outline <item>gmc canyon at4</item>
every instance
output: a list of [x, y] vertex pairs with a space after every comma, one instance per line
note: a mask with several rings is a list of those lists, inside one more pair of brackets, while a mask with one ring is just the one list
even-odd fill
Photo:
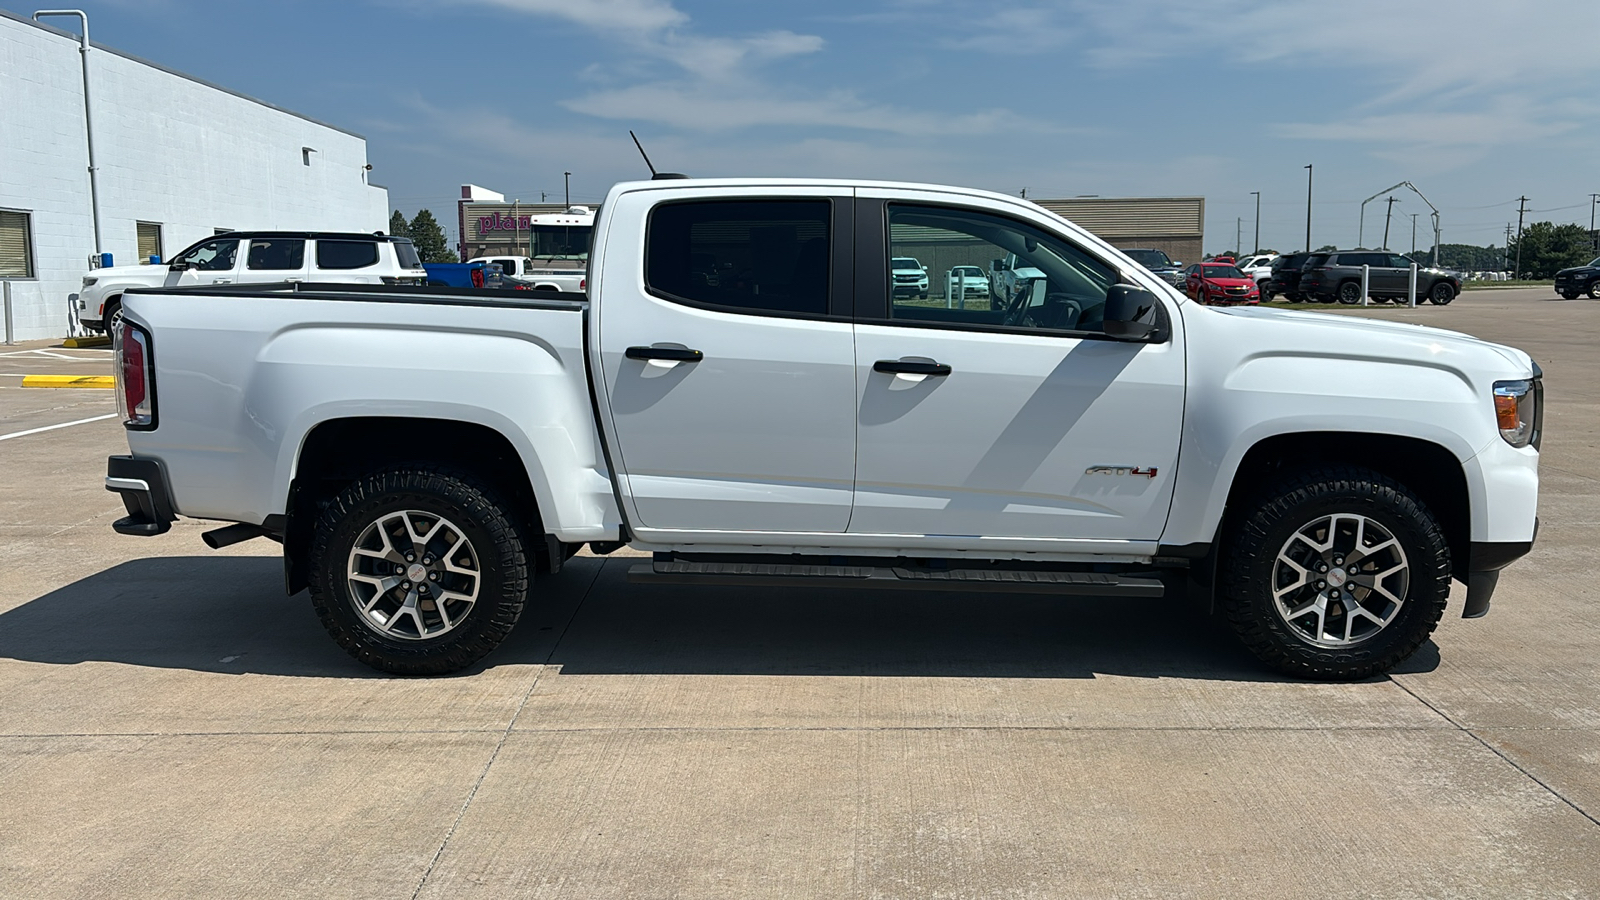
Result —
[[[1267, 665], [1302, 678], [1357, 679], [1392, 668], [1425, 641], [1443, 615], [1452, 577], [1466, 583], [1462, 615], [1486, 613], [1499, 570], [1528, 551], [1535, 537], [1542, 373], [1524, 352], [1444, 330], [1312, 313], [1203, 307], [1098, 238], [1030, 202], [987, 192], [926, 185], [814, 180], [659, 180], [615, 185], [598, 216], [585, 295], [389, 285], [300, 284], [128, 289], [117, 343], [119, 388], [131, 454], [110, 458], [106, 483], [127, 505], [119, 533], [162, 534], [177, 515], [235, 523], [206, 534], [213, 547], [260, 535], [282, 541], [288, 591], [305, 590], [333, 639], [364, 663], [395, 673], [455, 671], [488, 655], [541, 593], [538, 579], [585, 544], [603, 554], [626, 544], [654, 554], [631, 569], [634, 581], [1149, 597], [1188, 591], [1223, 609], [1242, 640]], [[933, 252], [942, 266], [1006, 259], [1035, 274], [980, 310], [927, 302], [894, 286], [891, 262]]]

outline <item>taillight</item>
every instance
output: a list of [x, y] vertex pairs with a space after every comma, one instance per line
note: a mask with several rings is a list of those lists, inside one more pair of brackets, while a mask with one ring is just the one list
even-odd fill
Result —
[[580, 291], [586, 291], [586, 277], [581, 279], [579, 285]]
[[118, 407], [125, 427], [147, 430], [155, 427], [155, 415], [153, 373], [149, 335], [124, 317], [114, 336], [114, 349]]
[[481, 269], [475, 268], [470, 271], [471, 282], [474, 288], [484, 288], [484, 275]]

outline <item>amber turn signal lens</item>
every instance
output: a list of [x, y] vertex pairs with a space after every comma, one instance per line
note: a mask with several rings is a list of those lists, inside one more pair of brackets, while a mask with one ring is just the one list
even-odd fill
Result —
[[1498, 427], [1503, 430], [1515, 430], [1519, 427], [1518, 402], [1519, 397], [1500, 394], [1497, 394], [1494, 399]]

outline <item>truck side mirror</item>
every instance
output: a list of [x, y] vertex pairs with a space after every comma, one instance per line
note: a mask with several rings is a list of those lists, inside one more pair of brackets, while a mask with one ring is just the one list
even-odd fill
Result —
[[1152, 293], [1141, 288], [1119, 284], [1111, 287], [1107, 294], [1103, 317], [1103, 329], [1108, 336], [1131, 341], [1146, 340], [1153, 334], [1158, 323], [1158, 301]]
[[1008, 266], [1004, 258], [992, 260], [991, 265], [992, 271], [999, 272], [1008, 270]]

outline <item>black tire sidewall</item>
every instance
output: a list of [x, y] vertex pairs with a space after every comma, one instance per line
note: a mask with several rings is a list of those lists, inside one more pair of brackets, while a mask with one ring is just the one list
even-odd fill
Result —
[[[1346, 305], [1357, 305], [1360, 301], [1360, 291], [1359, 286], [1348, 282], [1340, 285], [1336, 292], [1335, 297], [1339, 303]], [[1353, 295], [1352, 299], [1345, 299], [1346, 288], [1353, 288]]]
[[1454, 298], [1455, 294], [1453, 289], [1449, 285], [1441, 283], [1432, 288], [1429, 293], [1429, 301], [1435, 305], [1448, 305]]
[[[337, 643], [362, 662], [386, 672], [411, 675], [444, 674], [474, 663], [494, 649], [510, 632], [522, 610], [528, 587], [529, 568], [521, 539], [487, 490], [447, 474], [402, 469], [369, 476], [348, 487], [324, 510], [313, 539], [311, 591], [315, 611]], [[443, 516], [460, 529], [472, 546], [480, 567], [479, 595], [465, 620], [445, 634], [432, 638], [412, 641], [383, 636], [370, 627], [354, 608], [345, 574], [348, 557], [357, 538], [379, 517], [403, 510], [417, 510]]]
[[[1370, 479], [1334, 484], [1303, 484], [1272, 493], [1237, 533], [1226, 573], [1225, 600], [1236, 629], [1259, 657], [1281, 671], [1299, 676], [1334, 680], [1366, 677], [1386, 670], [1415, 651], [1435, 629], [1442, 615], [1449, 589], [1449, 553], [1441, 531], [1421, 503], [1374, 474]], [[1399, 614], [1376, 637], [1351, 647], [1325, 648], [1310, 643], [1280, 617], [1271, 594], [1272, 572], [1277, 554], [1295, 531], [1315, 520], [1333, 513], [1354, 513], [1372, 518], [1398, 538], [1411, 570], [1410, 584]]]

